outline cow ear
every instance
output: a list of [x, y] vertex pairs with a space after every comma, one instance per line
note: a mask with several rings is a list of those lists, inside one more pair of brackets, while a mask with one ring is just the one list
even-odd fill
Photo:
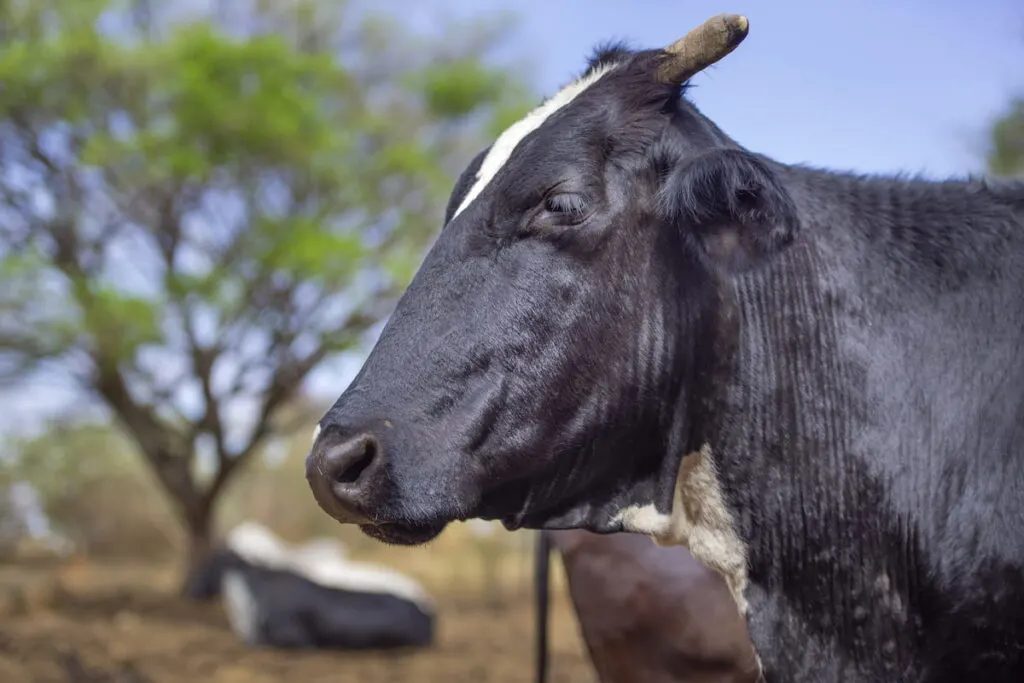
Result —
[[661, 191], [661, 208], [670, 224], [682, 230], [685, 244], [694, 251], [696, 256], [713, 268], [730, 273], [738, 273], [755, 266], [787, 247], [794, 239], [798, 229], [798, 218], [795, 203], [774, 171], [764, 161], [743, 150], [728, 149], [709, 152], [688, 160], [672, 169]]

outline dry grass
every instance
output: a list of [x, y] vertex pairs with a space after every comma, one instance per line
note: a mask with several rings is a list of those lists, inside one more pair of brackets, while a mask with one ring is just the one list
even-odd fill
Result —
[[[0, 565], [0, 595], [16, 586], [24, 589], [12, 612], [0, 613], [0, 680], [21, 683], [269, 683], [279, 681], [356, 683], [440, 681], [458, 683], [525, 683], [532, 680], [533, 620], [528, 554], [506, 551], [498, 564], [495, 583], [486, 579], [479, 562], [473, 562], [470, 537], [454, 529], [430, 547], [419, 549], [378, 548], [372, 558], [421, 578], [439, 601], [438, 641], [432, 649], [404, 654], [300, 653], [246, 649], [232, 635], [218, 603], [199, 605], [182, 602], [173, 595], [179, 578], [174, 565], [76, 560], [51, 566]], [[552, 683], [592, 683], [595, 679], [578, 634], [575, 617], [561, 584], [561, 572], [556, 562], [554, 571], [557, 582], [552, 611]]]
[[[524, 682], [531, 681], [534, 637], [531, 572], [533, 535], [527, 532], [509, 533], [499, 527], [486, 538], [473, 534], [469, 525], [455, 523], [435, 542], [419, 548], [390, 548], [363, 536], [356, 528], [338, 526], [316, 507], [302, 473], [309, 432], [299, 432], [285, 461], [274, 467], [257, 461], [231, 485], [220, 505], [217, 526], [221, 532], [246, 519], [261, 521], [287, 541], [300, 542], [327, 535], [345, 542], [353, 559], [384, 564], [418, 578], [435, 596], [439, 611], [437, 647], [410, 654], [292, 653], [247, 650], [228, 629], [219, 604], [189, 605], [174, 597], [181, 577], [182, 533], [161, 490], [139, 460], [129, 459], [108, 475], [96, 474], [103, 486], [71, 486], [53, 508], [92, 552], [60, 563], [22, 557], [17, 563], [0, 564], [0, 683], [258, 683], [276, 681], [358, 683], [435, 681], [449, 683]], [[579, 638], [576, 621], [564, 591], [562, 569], [553, 560], [552, 683], [592, 683], [594, 675]]]

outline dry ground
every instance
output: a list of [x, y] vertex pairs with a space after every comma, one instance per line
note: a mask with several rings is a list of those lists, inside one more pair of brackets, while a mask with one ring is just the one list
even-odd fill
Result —
[[[438, 641], [433, 649], [403, 654], [295, 653], [246, 649], [230, 632], [218, 602], [198, 606], [174, 598], [175, 574], [171, 568], [90, 562], [0, 565], [0, 683], [270, 683], [288, 681], [307, 683], [515, 683], [532, 681], [533, 647], [533, 619], [527, 557], [518, 556], [512, 578], [506, 578], [499, 594], [485, 593], [480, 582], [464, 577], [443, 581], [423, 571], [418, 574], [433, 592], [439, 603]], [[559, 585], [552, 611], [552, 683], [594, 683], [595, 677], [581, 645], [572, 609]], [[553, 573], [562, 571], [556, 562]]]

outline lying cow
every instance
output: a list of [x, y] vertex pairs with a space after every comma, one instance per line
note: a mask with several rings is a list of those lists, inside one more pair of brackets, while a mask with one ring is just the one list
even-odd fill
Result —
[[201, 571], [194, 572], [185, 593], [199, 599], [221, 595], [230, 625], [238, 637], [248, 645], [293, 648], [375, 649], [428, 646], [433, 642], [435, 618], [433, 602], [416, 581], [387, 568], [347, 560], [334, 543], [320, 542], [296, 548], [290, 548], [264, 527], [248, 522], [235, 528]]
[[[736, 610], [723, 578], [699, 564], [683, 547], [659, 547], [645, 536], [627, 533], [600, 535], [578, 530], [542, 531], [538, 543], [541, 565], [537, 582], [538, 612], [546, 621], [548, 584], [548, 543], [559, 551], [581, 634], [601, 683], [756, 683], [760, 670], [742, 618]], [[546, 626], [540, 629], [538, 683], [546, 682]]]
[[426, 543], [457, 518], [499, 519], [508, 527], [632, 531], [682, 546], [724, 577], [763, 663], [766, 680], [785, 683], [1023, 681], [1024, 660], [1024, 182], [975, 179], [938, 181], [848, 174], [781, 163], [745, 149], [699, 112], [686, 96], [687, 79], [736, 48], [748, 31], [743, 17], [718, 16], [663, 50], [602, 49], [582, 75], [506, 131], [470, 163], [452, 192], [445, 225], [355, 379], [323, 418], [305, 469], [314, 497], [327, 513], [386, 543]]

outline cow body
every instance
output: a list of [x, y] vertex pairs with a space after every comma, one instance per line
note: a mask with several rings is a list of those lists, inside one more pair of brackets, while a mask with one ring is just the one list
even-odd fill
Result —
[[601, 535], [579, 530], [546, 531], [561, 556], [580, 631], [601, 683], [756, 683], [759, 674], [756, 658], [745, 627], [722, 578], [704, 567], [681, 547], [658, 547], [646, 536], [628, 533]]
[[734, 328], [724, 332], [734, 346], [708, 395], [699, 442], [713, 452], [728, 508], [733, 511], [749, 567], [749, 628], [763, 658], [770, 681], [1012, 681], [1024, 674], [1024, 374], [1024, 236], [1024, 187], [975, 181], [947, 182], [855, 177], [805, 169], [778, 168], [801, 211], [804, 239], [763, 271], [736, 279], [730, 298]]
[[745, 21], [725, 18], [720, 36], [690, 35], [663, 51], [601, 50], [581, 76], [482, 152], [455, 185], [444, 227], [356, 378], [325, 416], [306, 468], [313, 495], [327, 513], [387, 543], [417, 544], [432, 539], [453, 519], [498, 518], [508, 527], [632, 531], [685, 547], [724, 577], [771, 683], [1024, 681], [1024, 182], [977, 179], [940, 181], [855, 175], [780, 163], [742, 148], [687, 101], [682, 82], [747, 29]]
[[231, 627], [238, 637], [248, 645], [281, 648], [363, 650], [429, 646], [433, 642], [435, 617], [432, 605], [420, 588], [408, 578], [383, 568], [349, 562], [329, 548], [312, 545], [297, 549], [287, 548], [262, 527], [248, 524], [235, 529], [224, 546], [215, 553], [202, 571], [195, 573], [188, 591], [194, 598], [206, 598], [220, 595]]

